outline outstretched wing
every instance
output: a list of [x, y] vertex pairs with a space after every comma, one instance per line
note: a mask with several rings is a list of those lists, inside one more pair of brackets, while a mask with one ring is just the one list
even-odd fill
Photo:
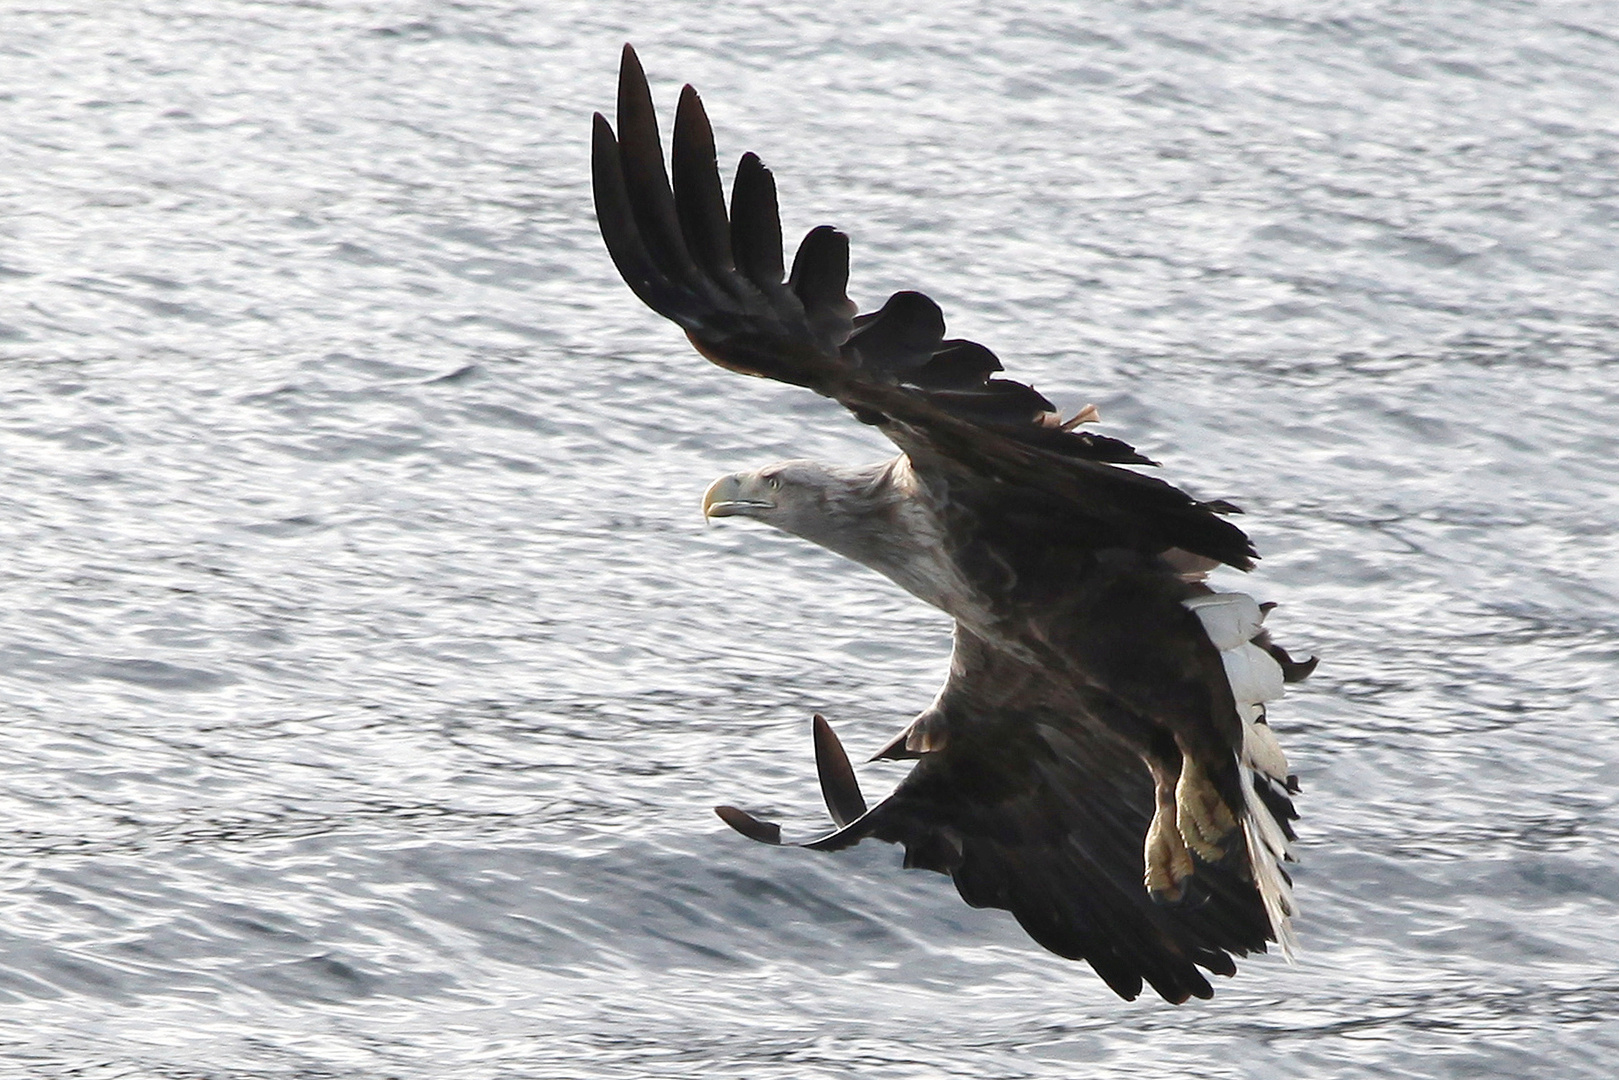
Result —
[[1039, 498], [1051, 513], [1106, 544], [1155, 552], [1178, 548], [1247, 570], [1256, 554], [1244, 533], [1218, 515], [1236, 509], [1222, 502], [1204, 503], [1161, 481], [1116, 465], [1153, 463], [1120, 440], [1072, 430], [1047, 399], [1025, 384], [994, 376], [1003, 366], [990, 350], [975, 342], [946, 338], [943, 316], [934, 301], [919, 292], [897, 292], [876, 312], [860, 315], [846, 295], [850, 251], [846, 235], [823, 225], [808, 232], [786, 271], [774, 179], [755, 154], [745, 154], [738, 165], [727, 212], [709, 120], [694, 89], [684, 87], [677, 110], [670, 169], [665, 168], [650, 91], [634, 50], [626, 45], [620, 74], [617, 130], [598, 112], [593, 135], [593, 180], [598, 222], [611, 256], [628, 285], [651, 308], [683, 328], [700, 353], [728, 369], [808, 387], [845, 405], [862, 421], [880, 426], [923, 470], [936, 469], [970, 481], [1006, 484]]
[[[905, 845], [905, 865], [948, 873], [969, 905], [1008, 909], [1036, 942], [1061, 956], [1087, 961], [1117, 994], [1133, 1000], [1146, 982], [1171, 1003], [1213, 994], [1200, 967], [1225, 976], [1236, 972], [1232, 956], [1264, 951], [1272, 929], [1258, 889], [1232, 866], [1200, 864], [1193, 894], [1173, 906], [1154, 903], [1143, 887], [1143, 841], [1154, 810], [1153, 786], [1132, 750], [1068, 714], [1028, 685], [1028, 671], [960, 633], [951, 676], [937, 704], [889, 747], [895, 756], [921, 756], [917, 765], [889, 797], [867, 811], [845, 756], [829, 726], [816, 717], [816, 755], [827, 804], [838, 829], [804, 847], [835, 851], [870, 837]], [[780, 843], [780, 828], [732, 807], [722, 807], [719, 815], [744, 835], [768, 843]]]

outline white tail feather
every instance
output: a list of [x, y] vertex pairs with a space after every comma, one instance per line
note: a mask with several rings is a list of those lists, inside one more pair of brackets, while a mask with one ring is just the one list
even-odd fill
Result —
[[1278, 741], [1265, 720], [1261, 710], [1258, 718], [1244, 721], [1243, 742], [1239, 761], [1272, 780], [1285, 784], [1285, 779], [1288, 774], [1288, 763]]
[[1251, 597], [1240, 593], [1213, 593], [1184, 600], [1182, 605], [1196, 613], [1212, 643], [1222, 651], [1239, 647], [1250, 642], [1259, 631], [1265, 613]]
[[1250, 642], [1244, 642], [1238, 646], [1224, 650], [1220, 654], [1235, 701], [1238, 705], [1259, 704], [1282, 697], [1284, 689], [1284, 677], [1281, 667], [1269, 653]]
[[1238, 593], [1217, 593], [1188, 599], [1182, 603], [1197, 616], [1209, 640], [1219, 649], [1223, 666], [1242, 725], [1242, 743], [1237, 755], [1244, 797], [1241, 820], [1253, 877], [1275, 937], [1285, 958], [1292, 963], [1298, 943], [1291, 921], [1294, 910], [1292, 888], [1279, 863], [1294, 857], [1285, 831], [1254, 786], [1264, 782], [1281, 792], [1287, 791], [1287, 759], [1266, 721], [1264, 703], [1282, 696], [1284, 685], [1283, 670], [1269, 652], [1252, 643], [1261, 628], [1264, 612], [1251, 597]]
[[1279, 864], [1290, 855], [1285, 835], [1255, 789], [1252, 771], [1242, 766], [1241, 771], [1246, 805], [1242, 823], [1255, 882], [1272, 928], [1273, 934], [1286, 960], [1293, 963], [1298, 943], [1291, 919], [1294, 909], [1292, 889]]

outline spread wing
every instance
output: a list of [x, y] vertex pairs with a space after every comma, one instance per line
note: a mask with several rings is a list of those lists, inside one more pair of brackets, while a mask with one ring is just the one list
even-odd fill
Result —
[[[1030, 683], [1030, 669], [992, 651], [959, 629], [952, 673], [936, 704], [884, 751], [884, 756], [919, 756], [918, 764], [889, 797], [867, 811], [847, 759], [828, 725], [816, 717], [816, 756], [826, 801], [839, 830], [803, 846], [821, 850], [838, 850], [870, 837], [905, 845], [905, 865], [947, 873], [969, 905], [1008, 909], [1034, 940], [1062, 957], [1086, 960], [1113, 990], [1129, 1000], [1137, 996], [1146, 982], [1170, 1002], [1213, 994], [1199, 967], [1227, 976], [1236, 972], [1232, 956], [1265, 951], [1271, 927], [1258, 891], [1232, 867], [1202, 864], [1195, 879], [1198, 892], [1173, 906], [1153, 903], [1143, 886], [1143, 841], [1154, 810], [1154, 788], [1133, 751], [1066, 712]], [[746, 836], [779, 844], [780, 828], [727, 806], [719, 815]]]
[[786, 270], [774, 179], [755, 154], [742, 155], [726, 209], [710, 123], [694, 89], [684, 87], [677, 110], [670, 165], [666, 170], [649, 88], [634, 50], [625, 46], [619, 82], [617, 133], [602, 114], [595, 115], [592, 157], [597, 219], [610, 254], [629, 287], [651, 308], [680, 326], [701, 354], [731, 370], [808, 387], [845, 405], [863, 422], [879, 425], [922, 470], [940, 470], [968, 482], [1005, 485], [1039, 499], [1047, 516], [1060, 519], [1101, 546], [1129, 547], [1154, 553], [1176, 548], [1248, 570], [1256, 554], [1244, 533], [1218, 515], [1236, 509], [1222, 502], [1200, 502], [1174, 486], [1117, 465], [1153, 463], [1125, 443], [1065, 426], [1048, 400], [1026, 384], [994, 376], [1003, 366], [990, 350], [974, 342], [947, 338], [939, 306], [920, 292], [896, 292], [879, 310], [860, 316], [846, 294], [850, 253], [846, 235], [826, 226], [811, 229]]

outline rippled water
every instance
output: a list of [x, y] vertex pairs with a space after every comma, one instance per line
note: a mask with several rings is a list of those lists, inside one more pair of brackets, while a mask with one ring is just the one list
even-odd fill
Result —
[[[1001, 3], [750, 5], [579, 3], [76, 4], [7, 12], [0, 44], [0, 596], [0, 1043], [4, 1070], [33, 1077], [1133, 1077], [1612, 1076], [1619, 1059], [1619, 740], [1614, 740], [1619, 558], [1619, 22], [1610, 3]], [[585, 168], [589, 112], [609, 105], [621, 41], [635, 40], [667, 108], [681, 79], [704, 89], [726, 158], [752, 147], [776, 168], [791, 231], [830, 220], [853, 233], [857, 300], [915, 286], [1066, 408], [1088, 402], [1195, 493], [1238, 499], [1266, 559], [1245, 587], [1275, 601], [1280, 640], [1325, 662], [1273, 715], [1305, 784], [1300, 964], [1256, 957], [1206, 1005], [1117, 1001], [1089, 971], [1039, 951], [1003, 913], [967, 910], [942, 877], [901, 873], [882, 844], [830, 857], [749, 846], [709, 813], [722, 800], [814, 823], [807, 716], [821, 710], [866, 751], [929, 700], [943, 673], [949, 627], [873, 575], [763, 528], [702, 526], [697, 497], [713, 475], [791, 455], [869, 461], [887, 448], [823, 400], [712, 369], [619, 283], [594, 231]]]

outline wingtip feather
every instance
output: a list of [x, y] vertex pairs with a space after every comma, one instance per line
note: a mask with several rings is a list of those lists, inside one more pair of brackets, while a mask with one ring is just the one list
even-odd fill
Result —
[[723, 805], [714, 808], [717, 816], [733, 829], [748, 838], [760, 842], [773, 845], [781, 845], [781, 829], [778, 824], [761, 820], [735, 806]]
[[851, 763], [840, 741], [827, 721], [819, 714], [815, 714], [812, 721], [813, 739], [818, 776], [828, 811], [835, 824], [841, 828], [854, 821], [866, 813], [867, 807]]

